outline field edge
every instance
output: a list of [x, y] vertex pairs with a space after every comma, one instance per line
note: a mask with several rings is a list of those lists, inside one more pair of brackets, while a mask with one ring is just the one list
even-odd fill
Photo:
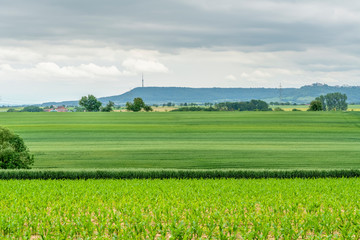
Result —
[[290, 178], [347, 178], [360, 177], [360, 169], [333, 169], [321, 170], [317, 169], [311, 170], [301, 170], [297, 169], [289, 170], [271, 170], [259, 169], [249, 170], [239, 169], [201, 170], [159, 169], [90, 169], [73, 169], [69, 170], [65, 169], [58, 170], [48, 169], [44, 170], [34, 169], [28, 170], [0, 170], [0, 180], [21, 179], [74, 179], [72, 180], [79, 179], [168, 179], [172, 178], [179, 179], [212, 179], [223, 178], [246, 179], [271, 178], [277, 178], [281, 179]]

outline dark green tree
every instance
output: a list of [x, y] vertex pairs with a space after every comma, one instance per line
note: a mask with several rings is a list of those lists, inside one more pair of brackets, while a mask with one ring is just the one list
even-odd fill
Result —
[[91, 112], [97, 112], [99, 111], [102, 104], [100, 101], [98, 101], [96, 97], [92, 95], [87, 95], [89, 96], [83, 96], [79, 102], [79, 105], [84, 107], [86, 111]]
[[152, 111], [153, 111], [153, 108], [151, 106], [147, 105], [145, 105], [143, 109], [147, 112]]
[[141, 98], [134, 98], [133, 103], [129, 102], [126, 103], [126, 108], [128, 111], [132, 111], [137, 112], [142, 110], [143, 108], [146, 111], [152, 111], [152, 108], [144, 103], [143, 99]]
[[8, 129], [0, 127], [0, 169], [20, 169], [22, 168], [29, 169], [34, 162], [34, 157], [30, 154], [29, 150], [21, 137], [15, 134]]
[[313, 100], [310, 104], [308, 111], [323, 111], [323, 105], [321, 101], [319, 100]]
[[114, 102], [110, 101], [109, 102], [105, 107], [101, 108], [101, 111], [104, 112], [109, 112], [113, 111], [113, 107], [115, 106]]

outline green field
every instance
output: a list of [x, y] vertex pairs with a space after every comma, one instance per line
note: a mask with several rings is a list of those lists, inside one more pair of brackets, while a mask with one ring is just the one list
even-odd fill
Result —
[[38, 180], [20, 180], [0, 181], [0, 239], [201, 239], [360, 239], [360, 216], [359, 212], [360, 186], [360, 178], [351, 179], [316, 179], [304, 180], [300, 179], [284, 180], [275, 179], [245, 180], [223, 179], [211, 180], [77, 180], [50, 181]]
[[36, 157], [35, 168], [162, 168], [195, 169], [238, 168], [253, 169], [263, 168], [268, 169], [343, 169], [360, 167], [360, 114], [356, 112], [199, 112], [171, 112], [163, 113], [154, 113], [0, 113], [0, 125], [5, 126], [22, 136]]

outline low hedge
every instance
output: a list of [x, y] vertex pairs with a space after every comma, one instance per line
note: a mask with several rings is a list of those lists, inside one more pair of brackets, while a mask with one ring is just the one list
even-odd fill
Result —
[[65, 169], [58, 169], [54, 170], [44, 169], [33, 169], [31, 170], [0, 170], [0, 179], [4, 180], [11, 179], [166, 179], [170, 178], [185, 179], [205, 179], [228, 178], [246, 178], [250, 179], [263, 178], [281, 178], [279, 179], [292, 178], [345, 178], [360, 177], [360, 170], [355, 169], [347, 170], [253, 170], [235, 169], [213, 170], [185, 170], [163, 169], [81, 169], [73, 169], [69, 170]]

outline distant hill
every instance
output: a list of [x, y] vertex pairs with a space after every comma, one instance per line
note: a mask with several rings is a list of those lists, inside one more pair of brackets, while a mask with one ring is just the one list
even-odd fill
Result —
[[[245, 101], [253, 99], [258, 99], [270, 102], [280, 102], [280, 93], [282, 102], [304, 103], [308, 103], [316, 97], [325, 94], [333, 92], [339, 92], [347, 94], [349, 103], [360, 103], [360, 86], [329, 86], [325, 84], [314, 84], [297, 88], [285, 88], [281, 89], [275, 88], [193, 88], [171, 87], [153, 87], [135, 88], [130, 91], [120, 95], [99, 98], [99, 101], [106, 103], [109, 101], [113, 101], [117, 105], [131, 101], [136, 97], [141, 97], [147, 104], [160, 104], [169, 102], [176, 103], [196, 103], [234, 101]], [[77, 105], [79, 101], [65, 101], [63, 102], [51, 102], [43, 103], [42, 106], [55, 105]]]

